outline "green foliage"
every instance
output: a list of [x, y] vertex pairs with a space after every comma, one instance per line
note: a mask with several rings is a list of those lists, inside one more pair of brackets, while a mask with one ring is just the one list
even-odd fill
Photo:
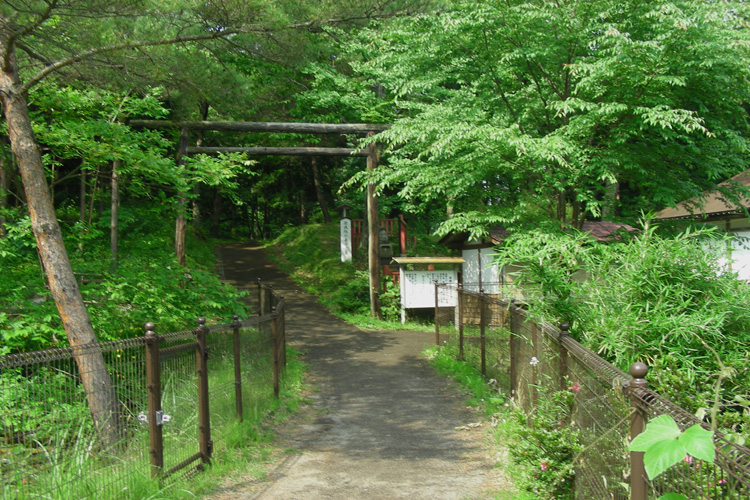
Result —
[[[644, 361], [652, 367], [648, 377], [652, 387], [688, 410], [706, 415], [705, 408], [716, 408], [711, 417], [730, 432], [748, 432], [749, 421], [743, 410], [737, 411], [735, 396], [747, 394], [750, 389], [750, 379], [745, 368], [749, 361], [747, 332], [750, 328], [750, 314], [745, 305], [750, 299], [750, 287], [736, 280], [734, 274], [726, 270], [722, 260], [727, 240], [716, 229], [689, 229], [670, 237], [660, 235], [652, 224], [646, 224], [642, 232], [627, 241], [597, 244], [592, 239], [574, 232], [546, 236], [536, 233], [512, 237], [501, 251], [503, 262], [520, 266], [519, 282], [534, 291], [529, 302], [531, 312], [546, 319], [571, 322], [571, 332], [586, 345], [626, 371], [634, 361]], [[574, 271], [579, 271], [578, 279], [573, 279]]]
[[681, 432], [672, 417], [668, 415], [661, 415], [648, 422], [646, 429], [633, 440], [627, 448], [631, 451], [637, 451], [644, 452], [644, 465], [649, 478], [653, 479], [674, 465], [690, 456], [713, 464], [715, 453], [713, 439], [713, 433], [704, 429], [698, 423]]
[[[358, 173], [353, 182], [364, 184], [373, 180], [386, 192], [394, 191], [414, 204], [447, 203], [475, 230], [484, 222], [512, 221], [541, 215], [559, 220], [575, 220], [585, 213], [597, 215], [608, 202], [607, 186], [620, 183], [619, 209], [627, 215], [676, 203], [746, 168], [748, 119], [743, 102], [748, 91], [747, 64], [747, 31], [744, 24], [746, 5], [742, 2], [705, 3], [693, 0], [638, 2], [589, 1], [539, 2], [484, 0], [454, 2], [434, 13], [402, 18], [341, 36], [340, 75], [333, 76], [333, 67], [316, 68], [323, 102], [340, 102], [347, 111], [358, 107], [345, 101], [357, 95], [363, 108], [370, 102], [382, 117], [389, 103], [394, 126], [377, 137], [387, 143], [388, 159], [375, 173]], [[358, 90], [369, 84], [370, 92]]]
[[518, 425], [518, 442], [510, 448], [511, 455], [517, 463], [525, 465], [530, 474], [525, 474], [522, 483], [524, 488], [537, 494], [540, 498], [561, 499], [572, 499], [575, 473], [574, 460], [582, 448], [580, 441], [580, 431], [574, 426], [566, 424], [572, 413], [574, 394], [572, 390], [551, 392], [545, 392], [540, 387], [539, 404], [530, 415], [518, 409], [515, 413]]
[[[247, 315], [247, 308], [240, 300], [243, 295], [219, 280], [213, 267], [215, 259], [212, 247], [190, 235], [187, 267], [175, 265], [172, 250], [172, 229], [164, 214], [164, 205], [122, 206], [120, 264], [116, 270], [109, 270], [109, 236], [96, 223], [86, 232], [79, 232], [75, 224], [67, 230], [73, 235], [86, 234], [85, 239], [70, 237], [68, 250], [74, 270], [85, 280], [80, 286], [96, 333], [100, 341], [141, 336], [145, 321], [154, 321], [161, 333], [193, 327], [196, 317], [203, 316], [225, 322], [234, 314]], [[45, 285], [45, 278], [36, 260], [27, 217], [20, 216], [8, 222], [9, 238], [0, 239], [0, 248], [13, 248], [12, 252], [0, 253], [0, 264], [4, 270], [0, 275], [0, 354], [68, 345], [55, 305]], [[108, 227], [106, 213], [100, 222]], [[78, 242], [86, 242], [82, 249]]]

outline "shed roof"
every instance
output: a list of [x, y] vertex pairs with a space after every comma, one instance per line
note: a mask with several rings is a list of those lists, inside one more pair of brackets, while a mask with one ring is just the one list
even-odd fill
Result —
[[[700, 215], [707, 216], [716, 216], [740, 214], [744, 214], [743, 207], [746, 208], [750, 207], [750, 198], [742, 197], [738, 203], [728, 200], [718, 189], [705, 191], [701, 196], [691, 198], [678, 203], [676, 207], [669, 207], [657, 212], [656, 217], [659, 219], [667, 219], [690, 218]], [[719, 184], [719, 186], [728, 186], [732, 183], [738, 183], [746, 187], [750, 187], [750, 169], [734, 176], [730, 179]]]

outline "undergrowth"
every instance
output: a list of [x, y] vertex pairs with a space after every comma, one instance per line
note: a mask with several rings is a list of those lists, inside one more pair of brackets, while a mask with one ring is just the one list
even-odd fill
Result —
[[[232, 315], [246, 316], [249, 312], [239, 299], [244, 295], [218, 280], [214, 267], [215, 258], [211, 242], [190, 231], [187, 242], [187, 263], [184, 267], [176, 264], [173, 251], [173, 229], [171, 220], [163, 217], [163, 207], [141, 206], [122, 207], [120, 218], [120, 248], [118, 265], [113, 267], [109, 244], [109, 219], [107, 213], [90, 225], [66, 221], [64, 213], [60, 214], [69, 256], [98, 339], [104, 341], [141, 336], [145, 322], [154, 321], [162, 333], [183, 327], [186, 319], [202, 316], [221, 322], [231, 321]], [[0, 333], [0, 355], [68, 345], [67, 339], [39, 263], [27, 215], [15, 212], [6, 224], [7, 236], [0, 239]]]
[[508, 478], [512, 478], [513, 488], [509, 491], [496, 492], [494, 499], [499, 500], [554, 500], [571, 498], [574, 472], [572, 464], [575, 454], [580, 451], [575, 427], [561, 427], [560, 420], [570, 408], [570, 395], [561, 391], [543, 398], [543, 403], [531, 417], [515, 406], [492, 379], [487, 381], [477, 369], [457, 358], [457, 349], [454, 345], [429, 347], [423, 354], [439, 374], [451, 377], [462, 385], [469, 394], [466, 404], [481, 411], [491, 426], [491, 441], [497, 462], [496, 466], [504, 469]]
[[319, 302], [336, 316], [363, 329], [415, 330], [428, 331], [433, 327], [425, 322], [408, 321], [405, 325], [400, 323], [400, 295], [397, 287], [384, 279], [386, 290], [380, 295], [383, 320], [372, 318], [370, 314], [369, 289], [369, 277], [366, 255], [361, 251], [355, 251], [353, 262], [345, 263], [340, 262], [339, 227], [335, 224], [311, 224], [303, 226], [287, 228], [278, 238], [268, 245], [272, 250], [268, 255], [307, 292], [317, 296]]

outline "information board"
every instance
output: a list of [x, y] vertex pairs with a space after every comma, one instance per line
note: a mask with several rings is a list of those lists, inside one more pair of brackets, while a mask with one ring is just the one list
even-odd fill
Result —
[[[435, 281], [441, 284], [445, 283], [452, 284], [457, 283], [457, 271], [407, 271], [401, 270], [401, 300], [402, 308], [435, 308]], [[438, 307], [455, 307], [457, 304], [457, 291], [452, 288], [441, 288], [438, 299]]]

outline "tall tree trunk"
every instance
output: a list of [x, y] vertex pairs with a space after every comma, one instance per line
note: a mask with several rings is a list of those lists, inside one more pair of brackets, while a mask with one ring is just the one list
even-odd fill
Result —
[[5, 147], [3, 143], [0, 147], [2, 149], [0, 152], [0, 238], [4, 238], [6, 235], [6, 230], [5, 226], [6, 222], [5, 210], [8, 206], [9, 191], [11, 170], [10, 165], [10, 155], [6, 153]]
[[305, 195], [305, 191], [301, 190], [298, 195], [299, 215], [299, 225], [303, 225], [307, 224], [308, 220], [306, 202]]
[[[192, 210], [192, 224], [193, 228], [198, 229], [201, 224], [201, 214], [199, 201], [200, 191], [200, 185], [196, 184], [193, 188], [193, 197], [191, 202]], [[200, 113], [200, 121], [207, 121], [209, 110], [209, 104], [207, 100], [201, 98], [199, 105]], [[204, 131], [200, 129], [196, 131], [196, 147], [200, 147], [203, 145]]]
[[80, 183], [79, 198], [79, 220], [82, 224], [86, 219], [87, 193], [87, 189], [86, 185], [87, 181], [87, 171], [83, 168], [81, 168]]
[[317, 157], [313, 156], [311, 158], [311, 163], [314, 183], [317, 199], [322, 212], [324, 223], [330, 223], [331, 221], [322, 187], [322, 184], [319, 170], [317, 162]]
[[[187, 223], [186, 219], [187, 203], [187, 193], [181, 190], [178, 195], [177, 213], [175, 227], [175, 254], [178, 265], [185, 265], [186, 257], [186, 241]], [[184, 165], [189, 139], [189, 130], [184, 127], [181, 131], [180, 143], [177, 158], [177, 165]]]
[[602, 220], [612, 222], [616, 214], [617, 201], [619, 197], [619, 182], [606, 182], [605, 191], [602, 209]]
[[26, 196], [32, 229], [51, 292], [76, 360], [91, 412], [103, 446], [108, 447], [115, 445], [119, 441], [121, 432], [118, 404], [107, 368], [72, 269], [64, 244], [46, 179], [38, 146], [35, 141], [28, 112], [26, 96], [19, 91], [20, 83], [12, 43], [8, 34], [9, 30], [7, 25], [0, 28], [0, 53], [9, 55], [0, 65], [0, 95], [13, 152], [16, 157]]
[[113, 272], [118, 266], [119, 260], [119, 243], [118, 239], [119, 233], [119, 207], [120, 203], [119, 176], [119, 172], [120, 160], [115, 160], [112, 165], [111, 180], [111, 205], [110, 228], [110, 238], [111, 260], [110, 268]]
[[222, 203], [223, 199], [219, 189], [215, 188], [214, 192], [213, 207], [211, 218], [211, 226], [210, 233], [212, 237], [217, 238], [219, 237], [219, 227], [222, 207]]
[[100, 172], [98, 166], [94, 174], [94, 184], [89, 201], [88, 215], [86, 220], [87, 224], [87, 228], [86, 231], [88, 231], [88, 227], [90, 227], [92, 223], [94, 210], [94, 206], [96, 199], [98, 195], [99, 187], [99, 178]]

